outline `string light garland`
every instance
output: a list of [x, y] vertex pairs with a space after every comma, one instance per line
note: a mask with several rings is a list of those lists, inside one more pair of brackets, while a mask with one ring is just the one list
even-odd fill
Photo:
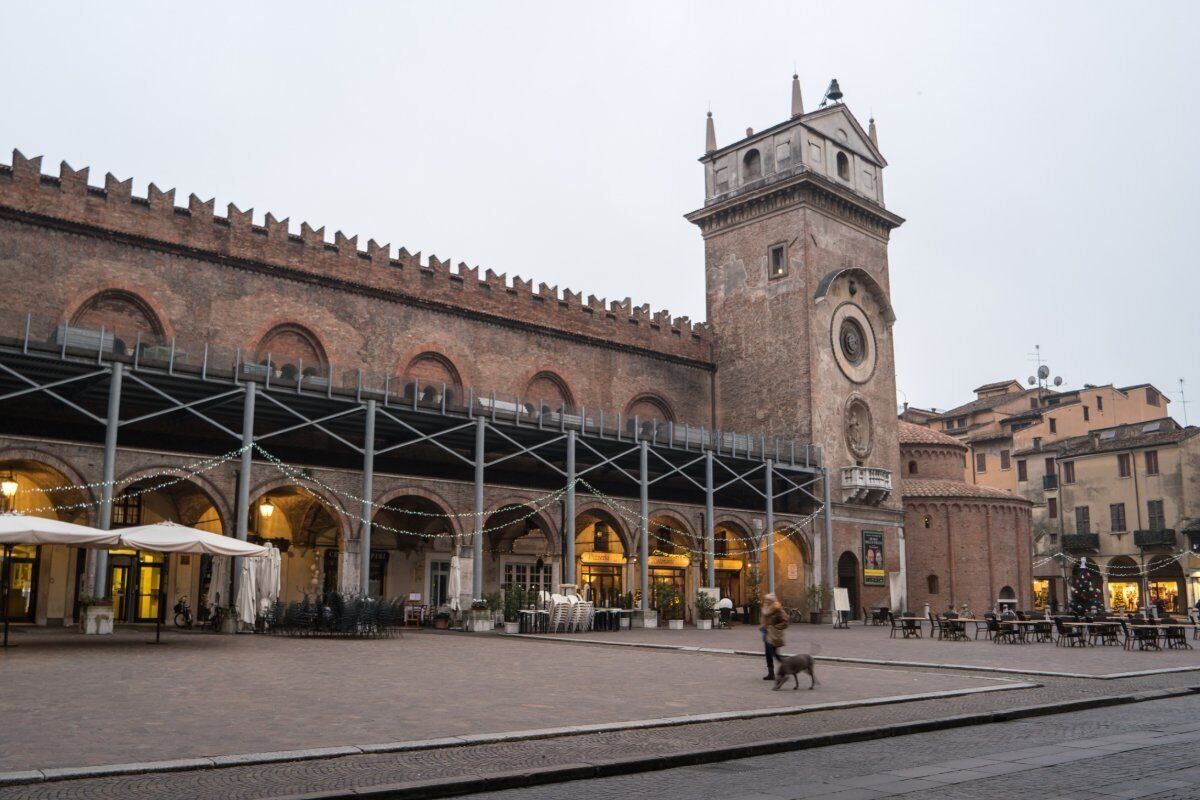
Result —
[[1129, 578], [1146, 576], [1170, 564], [1177, 563], [1194, 554], [1187, 550], [1182, 550], [1169, 556], [1165, 555], [1156, 556], [1150, 565], [1110, 565], [1103, 567], [1099, 566], [1093, 559], [1087, 557], [1077, 558], [1063, 552], [1043, 557], [1033, 562], [1033, 567], [1039, 567], [1059, 560], [1066, 561], [1078, 566], [1082, 569], [1096, 574], [1108, 580], [1115, 578]]
[[[114, 487], [164, 475], [171, 475], [175, 472], [166, 470], [150, 475], [133, 475], [110, 481], [101, 481], [79, 484], [59, 484], [52, 487], [45, 488], [39, 487], [19, 488], [15, 494], [60, 492], [102, 489], [110, 485]], [[195, 462], [190, 466], [195, 467], [211, 463], [211, 466], [193, 470], [189, 474], [198, 474], [228, 461], [238, 456], [247, 449], [247, 445], [219, 456], [215, 456]]]

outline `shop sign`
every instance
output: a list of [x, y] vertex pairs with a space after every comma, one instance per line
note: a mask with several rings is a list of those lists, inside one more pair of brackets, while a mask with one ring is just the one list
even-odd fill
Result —
[[885, 585], [886, 573], [884, 566], [884, 534], [880, 531], [862, 530], [862, 557], [863, 585]]
[[690, 557], [686, 555], [654, 555], [648, 557], [648, 565], [652, 567], [687, 568], [690, 564]]
[[613, 564], [622, 565], [626, 563], [626, 557], [621, 553], [597, 551], [588, 551], [580, 553], [580, 561], [584, 564]]
[[714, 570], [740, 571], [742, 569], [743, 563], [740, 559], [714, 559]]

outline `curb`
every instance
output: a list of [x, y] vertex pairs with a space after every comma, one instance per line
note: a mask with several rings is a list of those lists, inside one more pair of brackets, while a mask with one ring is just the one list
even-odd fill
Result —
[[49, 768], [0, 773], [0, 787], [14, 785], [141, 774], [173, 772], [324, 759], [358, 755], [396, 753], [487, 744], [521, 742], [552, 738], [769, 717], [788, 716], [823, 711], [886, 705], [1022, 689], [1039, 688], [1043, 684], [994, 679], [1003, 682], [998, 685], [793, 706], [708, 713], [674, 717], [590, 724], [519, 731], [475, 734], [422, 740], [177, 759], [161, 761], [76, 767]]
[[992, 712], [959, 715], [937, 719], [797, 737], [791, 739], [754, 742], [663, 756], [638, 757], [559, 765], [554, 767], [376, 786], [272, 797], [264, 800], [354, 800], [360, 798], [374, 798], [378, 800], [422, 800], [588, 779], [611, 777], [787, 752], [1000, 722], [1199, 694], [1200, 686], [1181, 689], [1155, 690], [1129, 694], [1067, 701]]
[[[896, 666], [913, 668], [940, 669], [1033, 676], [1096, 680], [1110, 680], [1185, 672], [1200, 671], [1200, 666], [1181, 666], [1125, 672], [1100, 674], [1076, 673], [1042, 670], [940, 663], [814, 655], [815, 660], [835, 663], [862, 664], [874, 666]], [[575, 637], [559, 637], [551, 638], [537, 634], [497, 634], [511, 638], [519, 638], [550, 643], [562, 643], [610, 646], [712, 654], [762, 657], [762, 652], [690, 645], [678, 645], [647, 642], [627, 642], [599, 639], [583, 639]]]

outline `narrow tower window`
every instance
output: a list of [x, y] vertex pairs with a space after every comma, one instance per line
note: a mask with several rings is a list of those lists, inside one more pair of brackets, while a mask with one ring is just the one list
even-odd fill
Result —
[[769, 277], [773, 278], [781, 277], [787, 274], [787, 265], [786, 244], [778, 244], [770, 246], [769, 253]]
[[849, 160], [844, 152], [837, 152], [836, 161], [838, 177], [845, 181], [849, 181], [851, 177]]

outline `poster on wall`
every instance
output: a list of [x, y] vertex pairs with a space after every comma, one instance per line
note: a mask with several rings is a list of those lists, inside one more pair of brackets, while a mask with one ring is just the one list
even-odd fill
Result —
[[886, 573], [884, 566], [884, 537], [881, 531], [862, 530], [862, 556], [863, 584], [881, 586], [885, 585]]

